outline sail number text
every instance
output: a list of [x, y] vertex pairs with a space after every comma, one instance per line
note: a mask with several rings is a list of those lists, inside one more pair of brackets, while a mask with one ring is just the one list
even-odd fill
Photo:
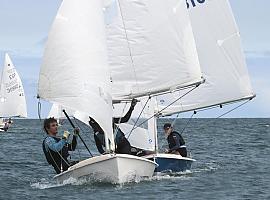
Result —
[[206, 2], [206, 0], [186, 0], [187, 8], [189, 9], [192, 5], [192, 7], [196, 7], [197, 4], [202, 4]]
[[14, 73], [10, 75], [9, 76], [10, 81], [11, 79], [15, 78], [16, 74], [17, 73]]

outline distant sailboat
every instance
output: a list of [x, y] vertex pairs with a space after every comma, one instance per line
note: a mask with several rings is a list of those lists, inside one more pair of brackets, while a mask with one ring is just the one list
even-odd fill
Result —
[[[168, 105], [180, 96], [186, 92], [181, 91], [170, 94], [157, 97], [158, 108], [155, 112], [164, 116], [168, 116], [178, 113], [190, 111], [197, 111], [206, 108], [218, 106], [241, 101], [248, 101], [255, 97], [255, 95], [252, 90], [248, 72], [241, 44], [241, 40], [238, 28], [234, 18], [233, 13], [228, 0], [208, 0], [199, 2], [188, 0], [187, 3], [188, 8], [200, 63], [203, 75], [206, 79], [205, 83], [188, 95], [178, 101], [173, 105], [163, 110]], [[169, 170], [174, 171], [182, 171], [186, 169], [190, 169], [190, 165], [189, 158], [185, 159], [175, 155], [160, 154], [150, 156], [159, 164], [157, 171]]]
[[7, 131], [11, 124], [11, 119], [5, 120], [3, 119], [5, 118], [20, 117], [27, 117], [27, 112], [26, 101], [23, 87], [22, 82], [10, 58], [8, 54], [6, 52], [5, 57], [4, 66], [1, 73], [0, 82], [0, 116], [1, 120], [0, 125], [0, 131]]
[[109, 69], [107, 61], [107, 51], [102, 1], [98, 0], [83, 0], [79, 1], [73, 0], [63, 0], [51, 29], [43, 58], [43, 62], [40, 73], [38, 89], [38, 96], [43, 99], [69, 108], [87, 117], [83, 119], [78, 117], [79, 120], [88, 123], [88, 115], [96, 120], [104, 131], [105, 137], [106, 154], [89, 158], [82, 161], [72, 166], [66, 171], [54, 176], [57, 181], [62, 182], [70, 178], [76, 179], [87, 176], [92, 176], [95, 180], [108, 181], [114, 183], [121, 183], [129, 181], [134, 181], [136, 177], [152, 177], [156, 163], [146, 159], [130, 155], [122, 154], [115, 154], [114, 137], [112, 127], [112, 96]]

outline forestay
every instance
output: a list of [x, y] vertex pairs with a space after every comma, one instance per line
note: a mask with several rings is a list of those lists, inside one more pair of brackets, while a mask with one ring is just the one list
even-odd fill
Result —
[[[41, 68], [39, 80], [38, 93], [40, 98], [53, 102], [85, 114], [84, 116], [90, 116], [96, 120], [104, 130], [105, 134], [107, 150], [114, 149], [114, 140], [112, 130], [112, 107], [109, 69], [107, 59], [107, 52], [105, 34], [104, 18], [102, 8], [102, 1], [98, 0], [82, 0], [78, 1], [70, 0], [63, 1], [50, 31], [43, 59], [43, 63]], [[109, 147], [107, 137], [111, 142]]]
[[[197, 47], [198, 55], [204, 78], [207, 79], [205, 83], [181, 100], [178, 105], [169, 108], [162, 114], [170, 114], [203, 108], [226, 103], [247, 99], [255, 96], [252, 90], [248, 73], [242, 48], [240, 35], [228, 0], [206, 0], [201, 2], [188, 0], [188, 9], [190, 16], [193, 30]], [[177, 97], [168, 96], [159, 97], [159, 103], [168, 103]], [[180, 95], [177, 92], [174, 96]]]
[[27, 112], [26, 101], [23, 87], [22, 82], [10, 58], [8, 54], [5, 54], [5, 57], [4, 66], [1, 73], [0, 82], [0, 117], [27, 117]]
[[130, 1], [118, 0], [108, 6], [106, 11], [107, 33], [107, 39], [109, 55], [109, 62], [111, 69], [111, 75], [113, 86], [113, 99], [122, 99], [156, 94], [200, 83], [202, 81], [200, 68], [190, 21], [186, 8], [186, 4], [185, 0], [169, 0], [165, 2], [164, 0], [136, 0]]

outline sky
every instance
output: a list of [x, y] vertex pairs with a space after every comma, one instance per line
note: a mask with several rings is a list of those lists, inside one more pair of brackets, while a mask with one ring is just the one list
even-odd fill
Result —
[[[4, 53], [8, 52], [17, 70], [21, 77], [24, 86], [27, 103], [29, 118], [38, 118], [37, 104], [38, 102], [36, 98], [38, 77], [41, 64], [44, 47], [49, 30], [61, 1], [57, 0], [0, 0], [0, 67], [3, 67], [4, 57]], [[257, 96], [254, 100], [226, 116], [227, 117], [249, 117], [251, 118], [264, 117], [270, 118], [270, 77], [270, 28], [269, 24], [270, 14], [269, 10], [270, 4], [270, 0], [230, 0], [231, 5], [240, 31], [248, 68], [253, 88]], [[233, 105], [222, 109], [217, 109], [206, 112], [201, 112], [197, 117], [215, 117], [237, 106]], [[51, 104], [42, 101], [42, 108], [41, 113], [43, 117], [47, 116]]]

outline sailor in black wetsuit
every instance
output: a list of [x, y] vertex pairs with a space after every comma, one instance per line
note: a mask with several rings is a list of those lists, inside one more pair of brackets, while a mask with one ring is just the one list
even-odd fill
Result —
[[[137, 100], [135, 99], [133, 99], [129, 110], [124, 117], [120, 118], [113, 118], [113, 130], [116, 130], [116, 136], [115, 140], [116, 146], [116, 153], [125, 154], [131, 154], [131, 146], [129, 142], [126, 138], [125, 135], [117, 125], [117, 124], [124, 123], [128, 122], [128, 121], [130, 118], [135, 106], [137, 102]], [[89, 123], [92, 128], [94, 132], [94, 137], [97, 148], [99, 152], [99, 153], [103, 154], [105, 151], [105, 141], [104, 132], [97, 122], [92, 118], [90, 116], [90, 120]]]
[[71, 162], [68, 160], [69, 152], [67, 151], [74, 151], [76, 147], [77, 143], [77, 136], [79, 133], [79, 129], [77, 128], [74, 129], [74, 133], [73, 138], [71, 144], [67, 142], [70, 134], [68, 131], [65, 131], [62, 138], [56, 137], [57, 133], [58, 123], [57, 125], [57, 120], [53, 118], [49, 118], [44, 120], [44, 130], [46, 131], [47, 135], [47, 136], [43, 141], [42, 148], [43, 146], [43, 151], [46, 157], [46, 159], [49, 164], [53, 166], [57, 174], [61, 173], [62, 171], [66, 171], [70, 166], [76, 164], [77, 162], [75, 161]]
[[185, 142], [183, 138], [179, 132], [174, 131], [172, 125], [170, 123], [166, 123], [163, 128], [164, 128], [165, 135], [166, 135], [169, 147], [169, 150], [167, 150], [167, 153], [178, 154], [184, 157], [187, 157], [187, 150], [185, 144]]

